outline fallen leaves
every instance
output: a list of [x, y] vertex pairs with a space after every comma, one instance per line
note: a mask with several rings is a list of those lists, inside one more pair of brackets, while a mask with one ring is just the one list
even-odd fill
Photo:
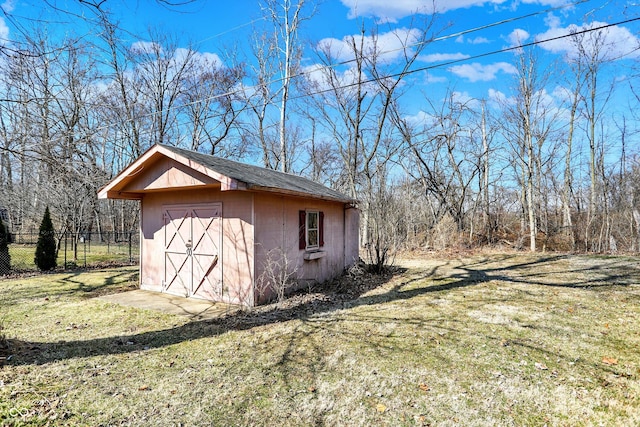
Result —
[[548, 368], [544, 363], [536, 362], [535, 361], [534, 367], [539, 370], [548, 370]]
[[382, 413], [386, 412], [387, 411], [387, 407], [383, 404], [382, 403], [378, 403], [376, 406], [376, 408], [377, 412]]
[[610, 366], [616, 365], [618, 364], [618, 360], [614, 358], [610, 357], [603, 357], [602, 362], [604, 364]]

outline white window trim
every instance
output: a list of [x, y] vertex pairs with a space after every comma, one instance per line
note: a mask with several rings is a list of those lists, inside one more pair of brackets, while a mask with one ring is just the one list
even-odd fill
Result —
[[[306, 250], [316, 250], [320, 248], [320, 215], [319, 211], [315, 210], [307, 210], [305, 218], [305, 234]], [[311, 230], [316, 230], [316, 238], [317, 242], [314, 246], [309, 243], [309, 234]], [[315, 214], [316, 218], [316, 228], [312, 229], [309, 226], [309, 222], [310, 214]]]

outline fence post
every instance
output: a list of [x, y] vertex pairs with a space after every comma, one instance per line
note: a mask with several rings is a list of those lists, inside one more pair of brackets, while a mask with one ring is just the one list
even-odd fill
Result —
[[130, 231], [128, 237], [129, 243], [129, 262], [132, 263], [132, 234]]
[[87, 244], [86, 240], [88, 240], [85, 238], [83, 243], [84, 255], [84, 268], [86, 268], [87, 264], [86, 260], [87, 260], [86, 256], [87, 252]]
[[64, 237], [64, 269], [68, 268], [67, 267], [67, 238], [68, 234], [69, 233], [65, 232]]

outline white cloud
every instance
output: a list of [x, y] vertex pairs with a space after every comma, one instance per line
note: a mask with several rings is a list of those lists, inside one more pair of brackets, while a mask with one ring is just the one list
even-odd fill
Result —
[[437, 62], [443, 62], [460, 60], [469, 58], [471, 56], [466, 54], [458, 53], [437, 53], [433, 54], [423, 55], [419, 57], [419, 60], [430, 63]]
[[168, 61], [166, 71], [169, 75], [168, 78], [173, 79], [176, 74], [182, 69], [185, 63], [188, 63], [194, 67], [189, 69], [190, 76], [195, 77], [225, 66], [217, 54], [206, 52], [200, 52], [183, 48], [177, 48], [171, 52], [165, 51], [161, 45], [151, 42], [135, 42], [130, 48], [133, 54], [140, 55], [140, 60], [135, 67], [143, 73], [153, 73], [157, 55]]
[[411, 125], [415, 127], [421, 127], [435, 122], [435, 118], [433, 115], [421, 110], [414, 115], [408, 115], [403, 118]]
[[13, 12], [15, 9], [15, 0], [7, 0], [1, 5], [0, 6], [4, 12], [9, 13]]
[[[188, 59], [201, 66], [211, 68], [223, 67], [223, 62], [217, 54], [208, 52], [200, 52], [182, 48], [176, 48], [173, 52], [171, 59], [174, 65], [183, 63]], [[159, 43], [140, 41], [132, 44], [129, 50], [134, 54], [144, 54], [148, 55], [167, 54]]]
[[[5, 44], [9, 40], [10, 30], [6, 23], [4, 18], [0, 17], [0, 43]], [[15, 2], [12, 0], [7, 0], [0, 6], [5, 13], [11, 13], [15, 8]]]
[[362, 39], [362, 35], [347, 36], [342, 39], [328, 38], [323, 39], [318, 43], [317, 48], [324, 51], [329, 50], [333, 58], [339, 61], [346, 61], [354, 59], [354, 54], [351, 45], [354, 40], [357, 47], [363, 45], [363, 51], [364, 55], [370, 58], [377, 56], [379, 61], [386, 63], [390, 63], [404, 55], [403, 48], [417, 42], [421, 36], [421, 32], [416, 29], [400, 29], [377, 35], [376, 37], [366, 36]]
[[443, 13], [452, 10], [476, 6], [491, 5], [497, 5], [505, 3], [508, 0], [436, 0], [433, 2], [421, 0], [341, 0], [342, 3], [349, 8], [348, 18], [352, 19], [361, 16], [372, 16], [386, 21], [395, 22], [399, 19], [418, 13], [425, 14], [430, 14], [434, 12], [434, 6], [436, 12]]
[[[564, 95], [561, 88], [554, 88], [553, 92], [549, 92], [545, 89], [541, 89], [533, 94], [532, 110], [531, 114], [543, 121], [543, 117], [561, 117], [565, 115], [567, 110], [562, 108]], [[517, 96], [507, 96], [504, 92], [492, 88], [488, 90], [487, 98], [492, 108], [496, 108], [501, 110], [507, 107], [513, 107], [519, 102]]]
[[421, 0], [398, 0], [394, 1], [382, 0], [341, 0], [343, 4], [349, 8], [348, 18], [353, 19], [362, 16], [372, 16], [386, 21], [395, 22], [399, 19], [417, 13], [429, 14], [433, 12], [433, 6]]
[[[634, 58], [640, 56], [640, 52], [636, 49], [640, 46], [640, 39], [631, 33], [627, 28], [619, 26], [613, 26], [579, 34], [574, 37], [565, 37], [539, 44], [539, 46], [547, 51], [566, 54], [570, 58], [575, 58], [579, 51], [578, 47], [580, 42], [589, 55], [597, 55], [600, 60], [614, 60], [625, 56]], [[536, 41], [546, 40], [607, 25], [606, 23], [596, 21], [591, 23], [579, 26], [573, 24], [564, 28], [554, 27], [536, 36]]]
[[214, 53], [204, 52], [191, 51], [188, 49], [181, 48], [177, 48], [174, 53], [174, 59], [178, 64], [184, 62], [188, 55], [192, 55], [192, 59], [195, 63], [204, 67], [214, 68], [218, 68], [223, 66], [223, 62], [218, 55]]
[[489, 101], [500, 106], [508, 105], [512, 105], [516, 102], [514, 99], [506, 96], [506, 94], [501, 91], [493, 89], [488, 89], [488, 97]]
[[0, 44], [4, 44], [5, 42], [9, 40], [9, 36], [10, 32], [9, 28], [6, 24], [5, 20], [2, 18], [0, 18]]
[[[565, 0], [522, 0], [522, 3], [529, 4], [537, 4], [551, 6], [553, 7], [558, 6], [563, 6], [569, 3]], [[572, 8], [574, 7], [573, 5]]]
[[560, 26], [561, 22], [559, 17], [558, 17], [552, 13], [551, 13], [546, 16], [544, 20], [547, 27], [551, 28], [555, 28]]
[[96, 80], [96, 81], [92, 83], [92, 86], [96, 92], [96, 93], [100, 94], [104, 94], [108, 93], [109, 90], [113, 88], [112, 87], [111, 85], [115, 82], [112, 80], [106, 80], [102, 79], [100, 80]]
[[514, 29], [507, 37], [510, 47], [519, 46], [525, 43], [530, 36], [528, 32], [522, 29]]
[[353, 67], [349, 68], [344, 71], [339, 71], [334, 69], [330, 69], [320, 64], [314, 64], [309, 66], [304, 67], [303, 71], [308, 81], [315, 85], [316, 89], [321, 91], [330, 89], [333, 87], [345, 87], [347, 91], [351, 85], [358, 82], [357, 70]]
[[556, 86], [555, 86], [552, 92], [554, 98], [558, 99], [565, 102], [569, 102], [571, 100], [572, 94], [572, 89], [568, 87], [558, 85]]
[[480, 37], [480, 36], [473, 38], [469, 38], [465, 39], [464, 36], [461, 35], [456, 38], [456, 43], [465, 43], [474, 45], [481, 44], [485, 44], [490, 43], [490, 40], [484, 37]]
[[543, 106], [543, 108], [552, 109], [557, 109], [557, 104], [556, 99], [554, 96], [554, 92], [550, 93], [544, 88], [535, 93], [535, 95], [539, 101], [539, 105]]
[[470, 96], [468, 92], [463, 92], [455, 91], [451, 93], [452, 101], [457, 104], [464, 105], [472, 109], [480, 107], [480, 101]]
[[152, 42], [138, 41], [131, 44], [130, 51], [135, 54], [150, 54], [156, 52], [163, 52], [162, 47], [158, 43]]
[[443, 83], [447, 82], [447, 78], [445, 77], [440, 76], [436, 76], [430, 73], [425, 73], [425, 78], [424, 80], [426, 84]]
[[468, 40], [468, 43], [476, 45], [477, 44], [486, 44], [490, 42], [489, 39], [488, 39], [484, 37], [478, 37]]
[[484, 65], [479, 63], [463, 64], [450, 67], [449, 70], [457, 76], [468, 79], [470, 82], [485, 81], [490, 81], [495, 79], [498, 72], [501, 72], [509, 74], [516, 74], [517, 72], [516, 68], [511, 64], [504, 62], [500, 62], [492, 64]]
[[302, 68], [302, 72], [307, 80], [312, 83], [316, 85], [317, 88], [321, 90], [328, 89], [329, 87], [327, 76], [325, 74], [325, 67], [320, 64], [311, 64], [313, 65], [306, 66]]

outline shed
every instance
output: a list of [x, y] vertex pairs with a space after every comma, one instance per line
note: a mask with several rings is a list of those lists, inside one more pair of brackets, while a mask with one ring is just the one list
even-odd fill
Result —
[[353, 199], [306, 178], [166, 145], [154, 145], [99, 191], [99, 198], [141, 200], [140, 237], [140, 288], [149, 290], [215, 301], [253, 306], [274, 299], [284, 282], [295, 287], [328, 280], [337, 276], [358, 260], [359, 212]]

